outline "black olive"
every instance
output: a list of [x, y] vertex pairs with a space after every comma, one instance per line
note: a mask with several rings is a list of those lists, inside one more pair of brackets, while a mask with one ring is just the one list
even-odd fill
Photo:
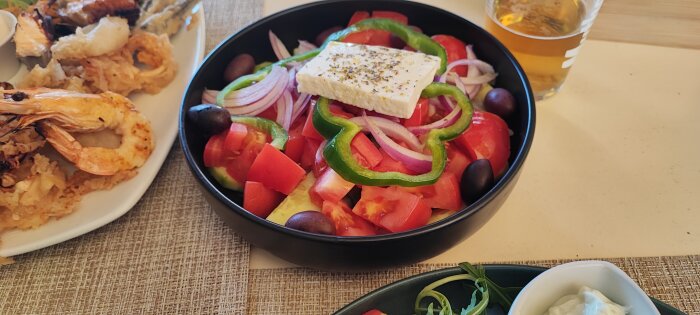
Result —
[[485, 194], [494, 184], [494, 176], [490, 162], [486, 159], [481, 159], [471, 162], [463, 173], [461, 180], [461, 194], [463, 199], [467, 204], [471, 204]]
[[229, 127], [231, 123], [230, 113], [225, 109], [219, 106], [211, 104], [202, 104], [191, 107], [188, 111], [187, 116], [201, 131], [209, 135], [221, 133]]
[[252, 73], [255, 66], [255, 61], [253, 57], [249, 54], [243, 54], [238, 55], [231, 60], [227, 66], [224, 71], [224, 79], [229, 82], [233, 81], [241, 76], [246, 75]]
[[293, 215], [289, 218], [285, 225], [287, 227], [298, 230], [312, 233], [334, 235], [335, 233], [335, 227], [328, 217], [317, 211], [310, 210], [300, 212]]
[[484, 99], [483, 103], [486, 110], [499, 116], [504, 119], [508, 118], [514, 113], [515, 109], [515, 100], [512, 94], [508, 90], [501, 88], [494, 88], [487, 93]]

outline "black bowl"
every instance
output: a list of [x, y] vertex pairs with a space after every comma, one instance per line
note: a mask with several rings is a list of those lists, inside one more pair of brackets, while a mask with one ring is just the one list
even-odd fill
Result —
[[[215, 212], [240, 235], [251, 243], [293, 263], [314, 268], [343, 270], [356, 269], [372, 269], [421, 261], [437, 255], [457, 244], [473, 233], [490, 219], [506, 198], [516, 181], [533, 139], [535, 118], [534, 99], [524, 72], [504, 46], [484, 30], [456, 15], [431, 6], [407, 1], [385, 0], [378, 1], [362, 0], [338, 0], [313, 3], [296, 7], [262, 19], [228, 38], [209, 54], [192, 79], [184, 96], [180, 117], [179, 138], [189, 166], [200, 185], [203, 194]], [[242, 194], [224, 189], [207, 173], [203, 165], [202, 154], [206, 139], [184, 115], [189, 108], [200, 103], [203, 88], [220, 89], [224, 87], [223, 73], [226, 63], [242, 52], [255, 56], [257, 62], [276, 59], [268, 40], [267, 32], [272, 29], [288, 47], [294, 47], [298, 39], [313, 40], [320, 32], [330, 27], [346, 23], [356, 10], [393, 10], [407, 15], [412, 25], [417, 25], [427, 34], [450, 34], [474, 45], [475, 53], [493, 66], [499, 74], [494, 85], [510, 90], [517, 101], [517, 113], [508, 123], [514, 134], [511, 138], [510, 168], [491, 190], [477, 201], [451, 217], [418, 229], [400, 233], [368, 237], [339, 237], [318, 235], [292, 230], [252, 215], [242, 208]]]
[[[392, 283], [367, 294], [361, 297], [337, 311], [334, 315], [358, 315], [372, 309], [378, 309], [388, 314], [414, 314], [413, 309], [416, 296], [426, 286], [433, 282], [446, 277], [463, 273], [460, 268], [454, 267], [420, 274]], [[523, 287], [547, 268], [519, 265], [486, 265], [485, 268], [487, 276], [502, 287]], [[458, 309], [466, 308], [470, 300], [465, 293], [472, 290], [466, 288], [463, 281], [455, 281], [441, 286], [437, 290], [447, 296], [453, 309]], [[652, 298], [653, 302], [662, 315], [683, 315], [684, 313], [664, 303]], [[489, 308], [489, 314], [507, 314], [507, 312], [498, 307]]]

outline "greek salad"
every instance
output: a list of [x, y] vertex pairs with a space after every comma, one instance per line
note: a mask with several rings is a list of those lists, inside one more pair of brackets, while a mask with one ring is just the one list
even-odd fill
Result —
[[221, 90], [204, 90], [201, 104], [188, 109], [188, 118], [208, 139], [202, 157], [207, 170], [223, 188], [243, 192], [243, 208], [255, 215], [287, 227], [313, 233], [343, 236], [366, 236], [407, 231], [447, 217], [480, 198], [508, 168], [510, 131], [506, 122], [516, 111], [514, 97], [507, 90], [490, 86], [497, 75], [492, 66], [477, 57], [471, 45], [449, 34], [426, 35], [403, 14], [390, 11], [357, 11], [346, 26], [337, 26], [321, 32], [313, 41], [301, 40], [291, 53], [271, 30], [268, 35], [277, 60], [264, 62], [248, 54], [239, 54], [226, 65], [223, 76], [229, 84]]

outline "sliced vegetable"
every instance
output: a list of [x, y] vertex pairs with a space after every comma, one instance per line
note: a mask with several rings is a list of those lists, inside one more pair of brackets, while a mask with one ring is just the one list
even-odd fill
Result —
[[423, 125], [427, 123], [429, 116], [429, 99], [420, 98], [418, 102], [411, 117], [403, 121], [403, 125], [406, 127], [413, 127]]
[[266, 187], [261, 182], [246, 181], [244, 188], [244, 192], [243, 207], [248, 211], [262, 218], [266, 218], [279, 204], [283, 200], [285, 196], [282, 194]]
[[[356, 185], [345, 180], [332, 169], [327, 168], [316, 181], [312, 187], [309, 193], [317, 195], [322, 200], [336, 203], [342, 200], [347, 193]], [[312, 195], [312, 201], [314, 198]]]
[[324, 200], [321, 212], [328, 217], [329, 217], [334, 224], [336, 229], [336, 234], [340, 236], [369, 236], [377, 234], [376, 230], [372, 225], [372, 224], [360, 217], [354, 214], [348, 206], [343, 202], [334, 203]]
[[224, 141], [226, 137], [227, 132], [223, 132], [210, 137], [205, 146], [203, 156], [203, 162], [206, 167], [210, 167], [223, 166], [225, 162], [224, 155]]
[[354, 158], [358, 160], [359, 163], [366, 167], [371, 168], [375, 166], [380, 163], [383, 158], [382, 153], [366, 135], [362, 133], [358, 133], [352, 141], [351, 144], [351, 150]]
[[224, 143], [224, 149], [226, 153], [238, 153], [242, 149], [244, 141], [247, 135], [248, 131], [248, 127], [246, 125], [238, 123], [231, 123], [231, 124], [225, 138]]
[[299, 212], [308, 210], [321, 211], [321, 208], [313, 203], [310, 198], [308, 192], [316, 180], [312, 173], [308, 173], [292, 192], [280, 203], [266, 219], [277, 224], [284, 225], [291, 216]]
[[453, 97], [457, 102], [461, 110], [461, 114], [457, 121], [449, 127], [431, 130], [426, 136], [425, 144], [432, 154], [431, 168], [429, 172], [417, 175], [409, 175], [396, 172], [379, 172], [368, 169], [359, 164], [352, 156], [350, 149], [350, 142], [361, 129], [358, 125], [346, 119], [331, 115], [329, 108], [329, 100], [323, 97], [319, 98], [313, 113], [313, 123], [318, 132], [329, 140], [322, 152], [328, 164], [345, 179], [356, 184], [378, 186], [396, 185], [407, 186], [417, 186], [435, 183], [445, 167], [446, 157], [444, 142], [459, 136], [469, 126], [472, 112], [470, 102], [463, 93], [453, 86], [439, 83], [432, 83], [422, 93], [422, 97], [429, 98], [441, 95], [448, 95]]
[[294, 161], [300, 164], [305, 147], [306, 142], [305, 137], [301, 134], [303, 125], [299, 124], [298, 126], [291, 129], [289, 133], [287, 142], [285, 148], [284, 153]]
[[[447, 62], [450, 63], [456, 60], [465, 59], [467, 58], [467, 52], [465, 49], [466, 44], [462, 41], [454, 36], [448, 35], [435, 35], [430, 37], [437, 42], [443, 47], [445, 48], [447, 55]], [[468, 68], [465, 66], [459, 66], [461, 67], [456, 67], [454, 71], [458, 73], [460, 77], [461, 76], [466, 76], [468, 72]]]
[[292, 160], [269, 143], [265, 145], [252, 164], [248, 173], [247, 180], [259, 182], [269, 188], [280, 192], [284, 194], [290, 194], [303, 178], [306, 172]]
[[444, 172], [435, 184], [429, 186], [425, 186], [424, 190], [428, 193], [422, 197], [425, 204], [432, 208], [444, 209], [456, 211], [462, 209], [462, 199], [460, 193], [459, 177], [450, 172]]
[[231, 190], [240, 191], [244, 188], [243, 185], [234, 178], [229, 175], [225, 167], [208, 167], [207, 169], [209, 173], [213, 176], [216, 181], [225, 188]]
[[455, 175], [459, 179], [460, 179], [466, 168], [471, 163], [471, 159], [464, 153], [453, 145], [449, 145], [447, 149], [447, 153], [448, 159], [446, 167], [444, 172], [449, 172]]
[[417, 196], [393, 186], [386, 188], [368, 186], [364, 186], [362, 190], [361, 197], [351, 211], [356, 214], [369, 221], [391, 232], [400, 232], [424, 226], [428, 221], [431, 215], [431, 209]]
[[472, 121], [472, 125], [460, 136], [453, 141], [458, 147], [468, 154], [472, 160], [483, 159], [488, 159], [491, 164], [495, 178], [500, 177], [506, 170], [510, 153], [510, 138], [508, 126], [501, 118], [494, 114], [486, 112], [475, 112]]
[[392, 11], [388, 11], [374, 10], [376, 11], [372, 11], [372, 18], [377, 18], [390, 19], [400, 23], [404, 25], [408, 25], [408, 17], [398, 12]]
[[288, 139], [288, 135], [286, 131], [279, 125], [273, 121], [266, 119], [258, 117], [240, 116], [231, 116], [231, 122], [234, 123], [244, 124], [255, 129], [266, 133], [270, 135], [272, 139], [270, 145], [279, 150], [283, 150], [285, 146]]

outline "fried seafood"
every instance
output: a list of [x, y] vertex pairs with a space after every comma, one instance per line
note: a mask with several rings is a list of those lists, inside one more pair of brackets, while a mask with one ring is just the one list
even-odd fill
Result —
[[17, 18], [18, 21], [14, 38], [16, 46], [16, 55], [21, 58], [30, 57], [45, 57], [48, 53], [51, 45], [51, 41], [43, 26], [44, 21], [38, 17], [35, 12], [23, 12]]
[[83, 195], [93, 191], [110, 189], [117, 184], [131, 178], [136, 175], [136, 170], [123, 171], [111, 176], [97, 176], [79, 171], [68, 177], [59, 167], [57, 163], [40, 154], [36, 154], [25, 160], [19, 168], [8, 173], [14, 176], [20, 178], [15, 185], [9, 188], [0, 188], [0, 232], [14, 228], [25, 229], [35, 228], [45, 223], [52, 218], [59, 218], [71, 213]]
[[145, 0], [142, 4], [142, 12], [140, 17], [136, 24], [140, 28], [146, 31], [158, 34], [166, 34], [170, 36], [174, 35], [181, 28], [183, 24], [192, 13], [192, 8], [200, 1], [196, 0]]
[[95, 27], [88, 31], [82, 28], [78, 28], [74, 34], [60, 38], [51, 48], [53, 58], [58, 60], [69, 59], [80, 59], [108, 54], [118, 50], [124, 46], [129, 39], [130, 31], [126, 20], [118, 17], [106, 17], [101, 19]]
[[[148, 93], [155, 94], [172, 81], [177, 71], [177, 64], [173, 58], [172, 47], [167, 36], [163, 35], [158, 36], [148, 32], [136, 31], [129, 39], [126, 45], [120, 50], [111, 54], [81, 60], [81, 65], [84, 70], [83, 78], [90, 91], [96, 92], [101, 91], [112, 91], [123, 95], [127, 95], [136, 90], [143, 90]], [[139, 64], [147, 66], [144, 70]]]
[[[35, 66], [19, 85], [23, 88], [48, 87], [94, 93], [110, 91], [124, 95], [140, 90], [153, 94], [157, 93], [174, 79], [177, 71], [177, 64], [174, 59], [172, 46], [167, 36], [154, 34], [142, 31], [134, 31], [129, 38], [125, 20], [111, 17], [102, 19], [99, 25], [92, 31], [86, 34], [81, 33], [61, 38], [53, 48], [54, 58], [45, 67]], [[98, 33], [106, 32], [110, 34], [115, 33], [115, 38], [108, 40], [101, 40], [106, 36], [95, 34], [102, 26], [103, 30]], [[125, 38], [125, 43], [118, 48], [112, 49]], [[85, 57], [109, 50], [114, 49], [98, 56]], [[122, 36], [121, 31], [126, 32], [126, 37]], [[118, 39], [116, 34], [121, 34]]]
[[[19, 115], [17, 127], [22, 128], [37, 124], [40, 132], [56, 150], [79, 169], [92, 174], [101, 175], [112, 175], [122, 171], [132, 170], [143, 165], [152, 152], [154, 145], [152, 130], [147, 119], [135, 109], [132, 102], [123, 96], [110, 92], [97, 95], [61, 90], [38, 89], [34, 90], [15, 90], [3, 91], [4, 95], [13, 95], [21, 92], [25, 97], [21, 99], [6, 98], [0, 99], [0, 114]], [[117, 148], [83, 147], [69, 132], [94, 132], [110, 128], [121, 137], [121, 143]]]
[[113, 16], [126, 18], [132, 26], [140, 16], [140, 9], [136, 0], [58, 0], [50, 2], [51, 9], [55, 10], [57, 16], [70, 23], [79, 26], [84, 26], [95, 23], [105, 16]]
[[[17, 115], [0, 115], [0, 173], [18, 168], [22, 160], [28, 155], [34, 152], [44, 145], [45, 141], [33, 126], [20, 127], [21, 123]], [[14, 185], [15, 180], [10, 176], [0, 176], [0, 187], [8, 187]]]

